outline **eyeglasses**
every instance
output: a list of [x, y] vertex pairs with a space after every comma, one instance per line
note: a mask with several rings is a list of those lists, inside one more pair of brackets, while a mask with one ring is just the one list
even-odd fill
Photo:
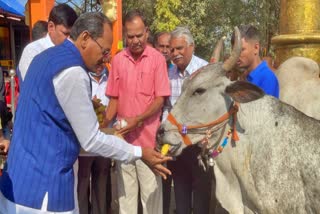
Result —
[[108, 58], [110, 54], [110, 50], [105, 50], [101, 44], [100, 46], [100, 43], [96, 40], [90, 35], [90, 36], [95, 43], [99, 46], [102, 52], [103, 58]]

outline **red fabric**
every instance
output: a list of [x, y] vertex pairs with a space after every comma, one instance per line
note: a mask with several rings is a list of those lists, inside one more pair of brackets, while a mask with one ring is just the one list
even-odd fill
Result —
[[[11, 83], [10, 81], [5, 83], [5, 96], [6, 102], [7, 104], [11, 104]], [[19, 81], [17, 76], [15, 76], [15, 100], [14, 104], [15, 102], [15, 108], [17, 104], [17, 100], [19, 93]]]

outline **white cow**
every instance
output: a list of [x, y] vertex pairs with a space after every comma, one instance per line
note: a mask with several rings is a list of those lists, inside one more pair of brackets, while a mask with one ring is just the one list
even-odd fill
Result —
[[[167, 143], [171, 145], [170, 153], [178, 156], [186, 145], [182, 142], [187, 142], [186, 137], [194, 144], [201, 142], [205, 144], [209, 157], [212, 153], [217, 153], [219, 145], [221, 146], [228, 129], [233, 127], [233, 120], [236, 119], [236, 129], [240, 140], [233, 144], [229, 142], [214, 160], [214, 172], [216, 180], [216, 197], [224, 209], [233, 214], [251, 213], [274, 214], [289, 214], [320, 213], [320, 122], [306, 115], [292, 107], [270, 96], [265, 95], [261, 89], [247, 82], [240, 81], [232, 82], [226, 78], [222, 63], [210, 64], [184, 82], [182, 93], [171, 112], [171, 122], [167, 121], [162, 125], [158, 133], [158, 141], [160, 145]], [[234, 107], [234, 101], [241, 103], [236, 118], [233, 114], [226, 120], [215, 125], [211, 123]], [[205, 128], [193, 128], [207, 123], [212, 124]], [[209, 142], [206, 146], [206, 137]]]
[[307, 115], [315, 118], [320, 120], [320, 87], [319, 68], [318, 64], [314, 61], [308, 58], [300, 57], [292, 57], [280, 65], [276, 72], [279, 81], [280, 87], [280, 99], [285, 102], [293, 106]]

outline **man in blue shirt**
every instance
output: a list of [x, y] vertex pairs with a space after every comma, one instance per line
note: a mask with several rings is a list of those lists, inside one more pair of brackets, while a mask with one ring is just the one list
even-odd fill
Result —
[[[261, 60], [259, 53], [260, 47], [260, 38], [258, 30], [254, 26], [248, 25], [243, 25], [239, 27], [241, 35], [242, 46], [242, 50], [239, 58], [237, 64], [238, 68], [244, 69], [245, 73], [245, 78], [250, 82], [260, 87], [267, 94], [273, 96], [277, 98], [279, 97], [279, 84], [276, 76], [270, 68], [268, 67], [266, 62]], [[232, 40], [232, 45], [234, 40], [234, 34]]]

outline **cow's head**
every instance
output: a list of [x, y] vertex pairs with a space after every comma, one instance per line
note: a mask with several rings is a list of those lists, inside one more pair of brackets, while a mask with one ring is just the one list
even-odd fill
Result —
[[[237, 40], [230, 58], [224, 63], [212, 63], [204, 67], [199, 70], [189, 78], [185, 80], [182, 89], [182, 93], [171, 111], [171, 114], [178, 123], [186, 125], [194, 125], [205, 124], [215, 120], [228, 111], [234, 101], [241, 103], [250, 101], [261, 97], [263, 94], [262, 90], [255, 86], [247, 82], [240, 81], [232, 82], [226, 77], [226, 72], [233, 67], [237, 60], [241, 49], [240, 36], [236, 29]], [[159, 147], [160, 147], [164, 144], [171, 144], [170, 155], [179, 155], [186, 146], [179, 131], [177, 131], [177, 127], [167, 120], [159, 129], [157, 135]], [[190, 130], [187, 134], [193, 145], [202, 141], [204, 137], [204, 133], [205, 129], [199, 130]], [[205, 146], [212, 147], [210, 143], [217, 142], [221, 136], [221, 131], [217, 131], [212, 133], [209, 144]]]

